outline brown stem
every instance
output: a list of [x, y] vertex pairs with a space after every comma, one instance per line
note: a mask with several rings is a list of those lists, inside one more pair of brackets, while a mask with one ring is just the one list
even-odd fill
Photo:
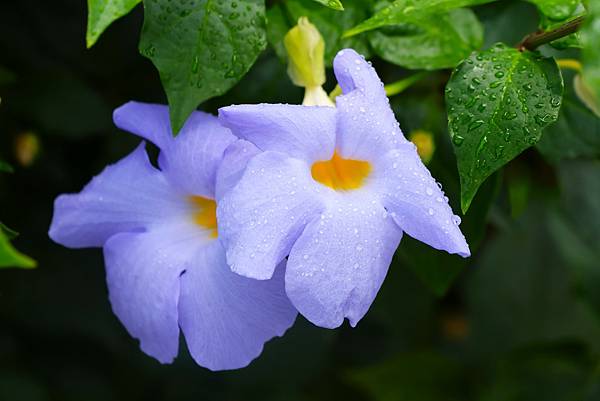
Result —
[[585, 19], [585, 16], [580, 16], [551, 31], [540, 31], [532, 33], [526, 36], [516, 47], [521, 51], [528, 50], [532, 51], [544, 44], [548, 43], [576, 32], [580, 29]]

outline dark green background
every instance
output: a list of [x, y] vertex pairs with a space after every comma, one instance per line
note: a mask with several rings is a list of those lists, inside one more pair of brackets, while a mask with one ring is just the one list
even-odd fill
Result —
[[[21, 233], [14, 245], [38, 261], [36, 270], [0, 269], [0, 401], [180, 400], [327, 400], [442, 401], [465, 400], [500, 401], [600, 400], [600, 264], [598, 240], [600, 236], [600, 164], [598, 158], [599, 124], [572, 94], [572, 74], [564, 74], [567, 93], [563, 114], [569, 114], [546, 131], [539, 149], [528, 149], [502, 172], [492, 176], [480, 190], [462, 225], [474, 252], [468, 261], [433, 250], [405, 236], [381, 291], [371, 309], [356, 329], [325, 330], [313, 326], [301, 317], [285, 337], [268, 343], [262, 356], [244, 370], [214, 373], [195, 365], [182, 344], [180, 356], [173, 365], [161, 365], [141, 352], [109, 309], [100, 249], [69, 250], [52, 243], [47, 236], [53, 200], [59, 193], [79, 191], [91, 177], [132, 150], [139, 140], [111, 125], [111, 110], [130, 99], [166, 103], [157, 74], [150, 62], [138, 54], [137, 47], [143, 15], [140, 7], [110, 28], [91, 51], [85, 50], [85, 3], [73, 0], [6, 1], [0, 2], [0, 65], [14, 74], [14, 79], [0, 81], [0, 157], [14, 164], [16, 173], [0, 175], [0, 220]], [[405, 134], [423, 128], [435, 134], [437, 150], [430, 167], [458, 211], [459, 191], [456, 164], [447, 132], [442, 91], [450, 73], [442, 70], [391, 100]], [[292, 86], [279, 59], [269, 49], [240, 83], [226, 95], [201, 106], [210, 112], [230, 103], [301, 102], [303, 91]], [[486, 27], [486, 46], [501, 40], [514, 44], [537, 25], [537, 14], [530, 4], [507, 1], [475, 9]], [[32, 167], [19, 166], [14, 157], [14, 139], [26, 130], [38, 135], [41, 152]], [[409, 73], [375, 58], [374, 64], [385, 82], [391, 82]], [[456, 280], [444, 296], [444, 291], [454, 275]], [[563, 135], [579, 138], [565, 144]], [[335, 84], [330, 73], [327, 88]]]

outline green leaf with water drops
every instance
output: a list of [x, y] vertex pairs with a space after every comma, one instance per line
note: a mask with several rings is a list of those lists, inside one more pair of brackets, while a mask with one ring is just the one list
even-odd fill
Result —
[[589, 85], [596, 94], [596, 98], [600, 100], [600, 46], [598, 45], [600, 42], [600, 1], [590, 1], [588, 9], [589, 14], [581, 33], [581, 37], [583, 45], [583, 78], [586, 84]]
[[498, 44], [487, 50], [473, 54], [455, 69], [446, 88], [446, 103], [450, 132], [456, 155], [461, 184], [461, 208], [466, 212], [479, 187], [486, 178], [540, 139], [543, 129], [557, 119], [562, 100], [563, 86], [562, 76], [555, 60], [532, 52], [522, 52], [502, 44]]
[[169, 102], [171, 123], [174, 133], [178, 132], [189, 115], [201, 102], [224, 93], [239, 81], [242, 76], [246, 74], [266, 45], [264, 1], [258, 0], [217, 1], [212, 0], [144, 0], [145, 17], [140, 44], [140, 52], [151, 60], [157, 68]]
[[33, 268], [36, 266], [36, 262], [29, 257], [19, 252], [13, 247], [4, 231], [0, 229], [0, 268], [16, 267], [27, 268]]
[[86, 38], [86, 44], [88, 48], [93, 46], [104, 31], [109, 26], [116, 20], [128, 14], [142, 0], [88, 0], [88, 16]]
[[406, 23], [412, 23], [420, 21], [424, 18], [429, 17], [435, 14], [444, 13], [454, 9], [489, 3], [497, 0], [396, 0], [387, 6], [381, 9], [370, 18], [366, 20], [344, 33], [344, 37], [348, 37], [356, 35], [363, 32], [368, 31], [385, 26]]
[[424, 18], [413, 24], [403, 24], [392, 27], [385, 27], [369, 34], [369, 40], [372, 47], [379, 56], [388, 61], [406, 68], [432, 70], [454, 67], [474, 50], [482, 46], [484, 33], [483, 28], [473, 11], [469, 9], [458, 9]]
[[314, 1], [335, 10], [341, 11], [345, 10], [342, 4], [339, 0], [312, 0]]
[[558, 21], [567, 19], [577, 8], [581, 4], [581, 0], [526, 0], [531, 3], [535, 4], [543, 15], [553, 20], [557, 20]]

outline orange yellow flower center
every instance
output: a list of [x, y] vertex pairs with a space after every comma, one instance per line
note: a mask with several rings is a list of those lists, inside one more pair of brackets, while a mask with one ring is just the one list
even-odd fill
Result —
[[369, 162], [342, 158], [336, 151], [331, 160], [325, 161], [320, 161], [313, 164], [311, 169], [312, 177], [318, 182], [335, 190], [351, 190], [360, 188], [371, 171], [371, 166]]
[[191, 196], [189, 199], [194, 207], [193, 218], [195, 223], [210, 232], [210, 238], [218, 238], [216, 210], [216, 203], [214, 200], [198, 196]]

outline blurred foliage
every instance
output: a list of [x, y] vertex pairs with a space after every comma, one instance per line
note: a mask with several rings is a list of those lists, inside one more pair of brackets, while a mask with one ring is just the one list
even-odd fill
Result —
[[[600, 399], [600, 277], [598, 238], [600, 234], [600, 120], [575, 96], [572, 72], [564, 72], [565, 94], [557, 121], [543, 129], [540, 141], [483, 182], [461, 224], [474, 256], [467, 260], [434, 250], [405, 235], [375, 304], [355, 330], [345, 326], [335, 331], [316, 328], [301, 318], [285, 337], [268, 343], [262, 356], [242, 371], [212, 373], [195, 365], [182, 345], [181, 355], [173, 365], [162, 365], [142, 353], [111, 312], [106, 293], [102, 256], [100, 250], [68, 250], [51, 243], [47, 236], [54, 198], [60, 193], [78, 191], [102, 168], [130, 152], [140, 140], [117, 130], [111, 123], [111, 110], [130, 99], [167, 103], [155, 67], [136, 51], [143, 22], [142, 6], [113, 23], [91, 50], [85, 50], [87, 8], [83, 2], [75, 0], [0, 2], [0, 159], [13, 166], [14, 174], [0, 174], [0, 220], [21, 233], [18, 237], [1, 227], [0, 247], [9, 235], [15, 246], [39, 262], [37, 270], [2, 269], [0, 280], [0, 400], [20, 401], [191, 400], [369, 400], [594, 401]], [[214, 113], [218, 107], [235, 103], [281, 102], [300, 103], [303, 90], [293, 86], [279, 57], [282, 37], [301, 15], [307, 15], [325, 37], [328, 64], [338, 48], [349, 45], [370, 56], [369, 36], [394, 26], [342, 39], [342, 33], [370, 17], [373, 11], [366, 0], [342, 0], [345, 11], [332, 10], [312, 0], [285, 0], [268, 4], [267, 19], [268, 40], [272, 45], [230, 91], [205, 102], [201, 108]], [[404, 133], [422, 130], [431, 133], [436, 149], [427, 167], [442, 185], [455, 211], [460, 207], [460, 183], [456, 154], [448, 130], [444, 90], [451, 72], [437, 69], [390, 100]], [[522, 1], [502, 0], [472, 9], [484, 28], [483, 50], [501, 41], [512, 46], [539, 26], [536, 6]], [[24, 133], [35, 133], [40, 151], [29, 165], [21, 164], [15, 150], [16, 139]], [[414, 74], [378, 56], [371, 60], [385, 83], [395, 82]], [[543, 56], [580, 57], [579, 49], [540, 48]], [[328, 69], [328, 89], [334, 88], [333, 74]]]

